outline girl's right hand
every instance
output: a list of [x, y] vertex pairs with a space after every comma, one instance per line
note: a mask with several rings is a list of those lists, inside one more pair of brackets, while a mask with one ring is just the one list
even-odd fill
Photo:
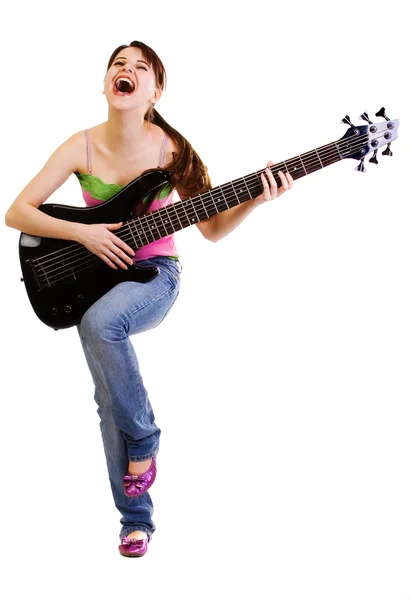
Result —
[[135, 253], [132, 248], [119, 238], [112, 232], [120, 228], [123, 223], [115, 224], [93, 224], [91, 225], [79, 224], [78, 233], [78, 241], [84, 245], [88, 250], [96, 255], [100, 258], [109, 266], [114, 269], [122, 268], [127, 269], [129, 265], [133, 265], [132, 257]]

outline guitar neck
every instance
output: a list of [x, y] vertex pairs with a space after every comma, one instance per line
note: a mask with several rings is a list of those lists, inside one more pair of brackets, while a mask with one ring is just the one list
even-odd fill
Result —
[[[241, 204], [258, 196], [262, 191], [261, 175], [265, 170], [261, 170], [214, 188], [196, 196], [149, 213], [141, 217], [129, 221], [121, 228], [128, 237], [128, 242], [131, 247], [129, 234], [131, 234], [136, 247], [140, 247], [187, 227], [207, 219], [214, 215]], [[330, 165], [344, 158], [338, 147], [338, 141], [326, 145], [271, 166], [271, 170], [279, 188], [282, 184], [278, 175], [278, 171], [288, 172], [292, 175], [293, 179], [297, 179]]]

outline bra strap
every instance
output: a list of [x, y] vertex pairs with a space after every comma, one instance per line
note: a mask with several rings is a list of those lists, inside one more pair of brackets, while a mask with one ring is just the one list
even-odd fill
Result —
[[90, 137], [88, 128], [85, 131], [86, 141], [87, 155], [88, 173], [92, 175], [91, 156]]

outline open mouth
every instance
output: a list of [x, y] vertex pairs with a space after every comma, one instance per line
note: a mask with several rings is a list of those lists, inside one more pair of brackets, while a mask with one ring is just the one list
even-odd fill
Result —
[[125, 77], [119, 77], [116, 81], [114, 85], [114, 92], [120, 95], [125, 95], [133, 93], [133, 92], [135, 88], [134, 83], [129, 79]]

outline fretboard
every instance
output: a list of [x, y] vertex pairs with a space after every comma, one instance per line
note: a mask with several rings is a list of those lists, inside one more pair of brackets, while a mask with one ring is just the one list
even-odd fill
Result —
[[[261, 170], [211, 189], [204, 193], [180, 202], [175, 203], [127, 222], [116, 235], [123, 234], [127, 236], [127, 243], [134, 248], [138, 248], [174, 233], [182, 229], [207, 219], [216, 214], [241, 204], [260, 195], [263, 190], [261, 175], [265, 170]], [[271, 170], [279, 188], [282, 183], [278, 175], [278, 171], [290, 173], [294, 179], [298, 179], [336, 162], [345, 157], [339, 152], [338, 141], [318, 148], [311, 151], [271, 166]]]

